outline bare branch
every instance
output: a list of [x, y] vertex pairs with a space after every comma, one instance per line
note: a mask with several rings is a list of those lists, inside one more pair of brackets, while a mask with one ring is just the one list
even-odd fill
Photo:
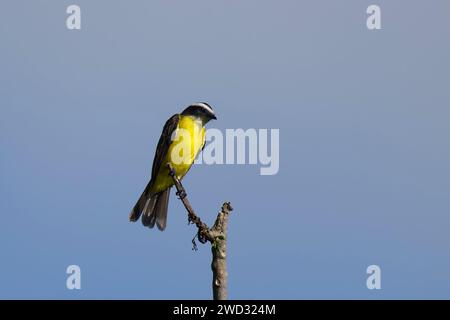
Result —
[[[186, 209], [188, 213], [188, 221], [196, 225], [198, 229], [198, 238], [201, 243], [205, 243], [208, 241], [212, 242], [214, 239], [210, 234], [209, 227], [204, 223], [201, 220], [195, 213], [187, 197], [186, 191], [178, 178], [177, 179], [176, 173], [172, 166], [168, 163], [167, 165], [169, 169], [169, 174], [172, 178], [174, 182], [175, 186], [177, 190], [177, 194], [179, 198], [182, 202]], [[195, 242], [194, 247], [195, 249]]]
[[[212, 228], [209, 228], [196, 214], [189, 201], [185, 190], [181, 182], [177, 177], [174, 169], [168, 162], [169, 174], [173, 180], [177, 190], [177, 194], [182, 202], [188, 213], [188, 221], [196, 225], [198, 229], [197, 236], [198, 240], [202, 243], [210, 242], [213, 257], [211, 265], [213, 276], [212, 286], [213, 290], [213, 298], [216, 300], [226, 300], [228, 295], [227, 288], [227, 270], [226, 265], [227, 243], [227, 229], [229, 214], [233, 209], [231, 206], [230, 202], [225, 202], [222, 206], [221, 210], [218, 214], [215, 222]], [[194, 237], [193, 242], [193, 249], [197, 250]]]
[[228, 295], [227, 286], [227, 278], [228, 278], [226, 262], [227, 254], [227, 230], [229, 214], [233, 210], [229, 202], [225, 202], [222, 207], [217, 217], [214, 225], [211, 231], [215, 240], [214, 241], [211, 248], [213, 257], [211, 266], [213, 273], [213, 280], [212, 284], [213, 290], [213, 296], [214, 300], [226, 300]]

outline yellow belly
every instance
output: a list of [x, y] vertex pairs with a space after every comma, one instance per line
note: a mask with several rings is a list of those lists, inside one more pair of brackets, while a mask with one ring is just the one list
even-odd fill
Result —
[[202, 149], [205, 142], [205, 129], [199, 121], [196, 121], [192, 116], [181, 116], [172, 142], [164, 159], [163, 163], [151, 188], [151, 193], [157, 193], [162, 191], [173, 185], [173, 181], [169, 174], [166, 163], [170, 163], [175, 170], [178, 178], [182, 179], [192, 165], [199, 151]]

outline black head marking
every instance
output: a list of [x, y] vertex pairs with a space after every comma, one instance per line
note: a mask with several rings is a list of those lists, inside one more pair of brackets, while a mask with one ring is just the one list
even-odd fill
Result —
[[181, 114], [184, 115], [189, 115], [198, 117], [207, 120], [216, 119], [215, 113], [214, 112], [211, 106], [207, 103], [203, 102], [198, 102], [200, 103], [195, 103], [187, 107]]

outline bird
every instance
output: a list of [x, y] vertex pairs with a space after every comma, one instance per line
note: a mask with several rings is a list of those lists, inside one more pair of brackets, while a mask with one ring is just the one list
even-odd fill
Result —
[[169, 169], [167, 164], [170, 164], [174, 170], [177, 178], [181, 180], [188, 172], [199, 152], [204, 148], [205, 142], [205, 125], [211, 120], [217, 120], [214, 110], [207, 102], [198, 102], [192, 104], [187, 107], [179, 114], [175, 114], [167, 120], [164, 126], [155, 151], [150, 180], [129, 215], [129, 220], [136, 223], [142, 215], [141, 221], [143, 225], [152, 229], [156, 225], [159, 230], [164, 231], [167, 224], [167, 215], [170, 190], [174, 183], [172, 178], [169, 174]]

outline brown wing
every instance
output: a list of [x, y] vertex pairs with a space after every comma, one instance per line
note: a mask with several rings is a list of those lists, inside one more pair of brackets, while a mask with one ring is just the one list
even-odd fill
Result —
[[162, 164], [162, 162], [167, 153], [172, 140], [172, 134], [176, 129], [178, 125], [179, 119], [179, 114], [176, 114], [169, 118], [166, 122], [162, 131], [156, 150], [153, 162], [152, 169], [151, 181], [150, 183], [156, 179], [156, 176]]
[[[165, 156], [168, 151], [172, 138], [173, 133], [177, 127], [179, 120], [179, 115], [175, 114], [171, 118], [167, 120], [162, 131], [156, 150], [153, 162], [151, 180], [147, 185], [139, 199], [135, 205], [129, 216], [130, 221], [137, 221], [144, 212], [143, 221], [144, 225], [147, 225], [153, 227], [156, 220], [158, 226], [161, 230], [165, 229], [167, 213], [167, 206], [169, 191], [164, 194], [163, 201], [158, 202], [159, 195], [150, 196], [150, 192], [152, 184], [158, 173], [160, 167]], [[157, 216], [152, 214], [154, 210], [155, 204], [159, 208]]]

